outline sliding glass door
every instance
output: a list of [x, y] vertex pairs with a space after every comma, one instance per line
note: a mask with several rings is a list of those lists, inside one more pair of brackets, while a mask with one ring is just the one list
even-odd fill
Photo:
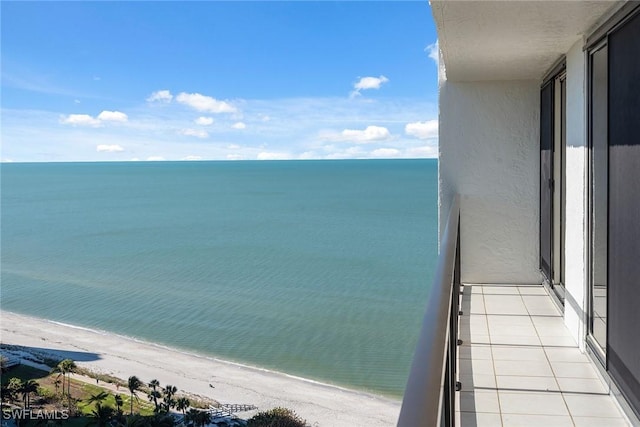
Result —
[[590, 48], [590, 117], [591, 171], [590, 175], [591, 235], [590, 334], [606, 358], [606, 368], [626, 399], [640, 416], [640, 156], [640, 54], [640, 6], [619, 22], [604, 37]]
[[541, 87], [540, 104], [540, 256], [540, 269], [557, 296], [564, 301], [564, 190], [565, 152], [566, 118], [566, 80], [564, 71], [560, 71]]

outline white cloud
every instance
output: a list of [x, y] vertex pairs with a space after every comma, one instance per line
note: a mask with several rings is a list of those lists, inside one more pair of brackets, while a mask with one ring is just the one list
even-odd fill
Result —
[[214, 98], [197, 93], [190, 94], [183, 92], [176, 97], [176, 101], [180, 103], [188, 106], [198, 111], [214, 113], [233, 113], [238, 112], [236, 108], [230, 104], [224, 101], [219, 101]]
[[346, 129], [342, 131], [338, 140], [355, 142], [360, 143], [364, 143], [387, 140], [392, 136], [386, 127], [374, 126], [369, 126], [363, 130]]
[[117, 111], [107, 111], [105, 110], [100, 113], [97, 117], [98, 120], [104, 121], [123, 122], [127, 122], [128, 120], [128, 116], [124, 113]]
[[206, 126], [212, 125], [214, 121], [213, 118], [209, 117], [198, 117], [194, 122], [199, 125]]
[[424, 122], [414, 122], [406, 124], [405, 129], [405, 134], [421, 139], [430, 139], [438, 137], [438, 120], [429, 120]]
[[101, 144], [96, 146], [96, 151], [99, 152], [120, 152], [124, 151], [124, 149], [121, 145], [115, 144]]
[[351, 97], [354, 97], [360, 95], [360, 91], [365, 90], [375, 89], [379, 89], [383, 84], [389, 82], [389, 79], [382, 75], [379, 77], [362, 77], [359, 81], [354, 84], [354, 89], [351, 93]]
[[439, 42], [437, 39], [436, 42], [427, 46], [425, 49], [430, 59], [431, 58], [438, 66], [439, 62]]
[[117, 111], [107, 111], [103, 111], [95, 118], [87, 114], [71, 114], [67, 116], [61, 116], [59, 123], [75, 126], [83, 126], [100, 127], [106, 122], [128, 122], [128, 116], [124, 113]]
[[180, 131], [180, 134], [187, 136], [192, 136], [200, 138], [206, 138], [210, 135], [205, 131], [201, 129], [197, 129], [187, 128]]
[[241, 130], [246, 128], [246, 124], [242, 122], [238, 122], [234, 124], [233, 123], [232, 128], [236, 129]]
[[379, 77], [363, 77], [354, 85], [354, 89], [358, 90], [375, 89], [380, 89], [381, 85], [388, 82], [390, 80], [386, 77], [382, 75]]
[[244, 158], [242, 155], [238, 154], [227, 154], [226, 157], [227, 160], [243, 160]]
[[397, 157], [400, 155], [400, 151], [398, 149], [392, 148], [378, 148], [370, 153], [371, 157], [380, 158], [390, 158]]
[[408, 157], [415, 158], [437, 158], [438, 154], [438, 150], [437, 146], [423, 146], [419, 147], [415, 147], [408, 149], [406, 153]]
[[60, 123], [65, 124], [76, 126], [87, 126], [98, 127], [102, 125], [101, 121], [89, 115], [85, 114], [69, 114], [71, 115], [61, 117]]
[[195, 161], [202, 160], [202, 156], [190, 155], [189, 156], [183, 157], [182, 160], [189, 161]]
[[257, 160], [285, 160], [290, 158], [290, 157], [287, 153], [279, 152], [261, 152], [256, 156]]
[[[190, 154], [213, 160], [242, 159], [256, 159], [259, 153], [284, 153], [289, 158], [369, 158], [373, 150], [380, 148], [394, 148], [400, 150], [400, 157], [432, 157], [437, 154], [437, 139], [419, 139], [404, 132], [407, 124], [424, 122], [437, 117], [437, 105], [423, 100], [383, 98], [367, 105], [343, 97], [254, 100], [233, 101], [245, 118], [198, 112], [174, 101], [170, 104], [143, 103], [135, 107], [114, 104], [107, 107], [109, 111], [120, 111], [129, 115], [127, 123], [99, 120], [97, 115], [107, 108], [90, 109], [84, 100], [73, 112], [89, 114], [69, 116], [69, 112], [19, 110], [3, 109], [2, 157], [20, 161], [101, 161], [108, 157], [126, 160], [136, 157], [143, 161], [152, 156], [162, 155], [166, 160], [179, 160]], [[205, 131], [210, 135], [206, 139], [180, 135], [183, 128]], [[97, 145], [122, 145], [124, 152], [97, 152]], [[214, 121], [211, 126], [203, 126], [193, 123], [198, 117], [211, 117]], [[247, 123], [247, 130], [234, 130], [231, 126], [238, 122]], [[68, 97], [67, 107], [74, 108], [73, 97]], [[271, 121], [261, 122], [263, 115], [270, 115]], [[260, 134], [260, 140], [255, 139], [254, 131]], [[410, 126], [409, 131], [422, 135]], [[432, 146], [436, 148], [417, 149], [423, 146]]]
[[160, 156], [151, 156], [146, 159], [148, 161], [164, 161], [165, 159], [164, 157]]
[[74, 102], [75, 104], [79, 104], [82, 102], [78, 99], [75, 99]]
[[158, 90], [160, 91], [153, 92], [146, 100], [149, 102], [154, 102], [156, 101], [161, 102], [165, 102], [167, 103], [172, 101], [173, 97], [169, 90]]
[[131, 157], [130, 161], [140, 161], [140, 159], [136, 157], [132, 158]]

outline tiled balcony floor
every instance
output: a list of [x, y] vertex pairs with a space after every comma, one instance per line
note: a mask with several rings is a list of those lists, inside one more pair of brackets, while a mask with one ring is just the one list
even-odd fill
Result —
[[589, 359], [581, 353], [565, 326], [560, 313], [542, 286], [467, 285], [463, 289], [459, 336], [464, 342], [459, 348], [458, 373], [462, 388], [457, 394], [458, 425], [463, 427], [528, 426], [560, 427], [565, 426], [604, 426], [608, 427], [629, 426]]

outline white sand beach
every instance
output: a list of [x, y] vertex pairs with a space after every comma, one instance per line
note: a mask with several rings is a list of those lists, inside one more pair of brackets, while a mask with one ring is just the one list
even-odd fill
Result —
[[345, 426], [391, 426], [396, 424], [400, 408], [400, 401], [323, 384], [279, 373], [185, 353], [175, 350], [113, 335], [2, 311], [0, 315], [1, 343], [32, 347], [43, 353], [50, 353], [74, 359], [79, 366], [125, 379], [134, 374], [146, 382], [155, 378], [162, 384], [171, 384], [186, 392], [207, 396], [224, 404], [253, 404], [263, 411], [278, 406], [292, 409], [314, 426], [330, 427]]

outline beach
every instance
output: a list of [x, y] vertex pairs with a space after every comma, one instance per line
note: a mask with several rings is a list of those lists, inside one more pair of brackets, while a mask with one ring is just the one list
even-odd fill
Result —
[[162, 385], [171, 384], [177, 386], [179, 390], [212, 398], [223, 404], [248, 404], [257, 406], [259, 410], [267, 410], [278, 406], [292, 409], [313, 426], [391, 426], [396, 424], [401, 402], [396, 400], [326, 384], [267, 370], [185, 352], [112, 334], [2, 311], [0, 317], [1, 343], [29, 347], [39, 354], [49, 354], [61, 358], [72, 358], [80, 367], [125, 379], [136, 374], [144, 383], [156, 378]]

